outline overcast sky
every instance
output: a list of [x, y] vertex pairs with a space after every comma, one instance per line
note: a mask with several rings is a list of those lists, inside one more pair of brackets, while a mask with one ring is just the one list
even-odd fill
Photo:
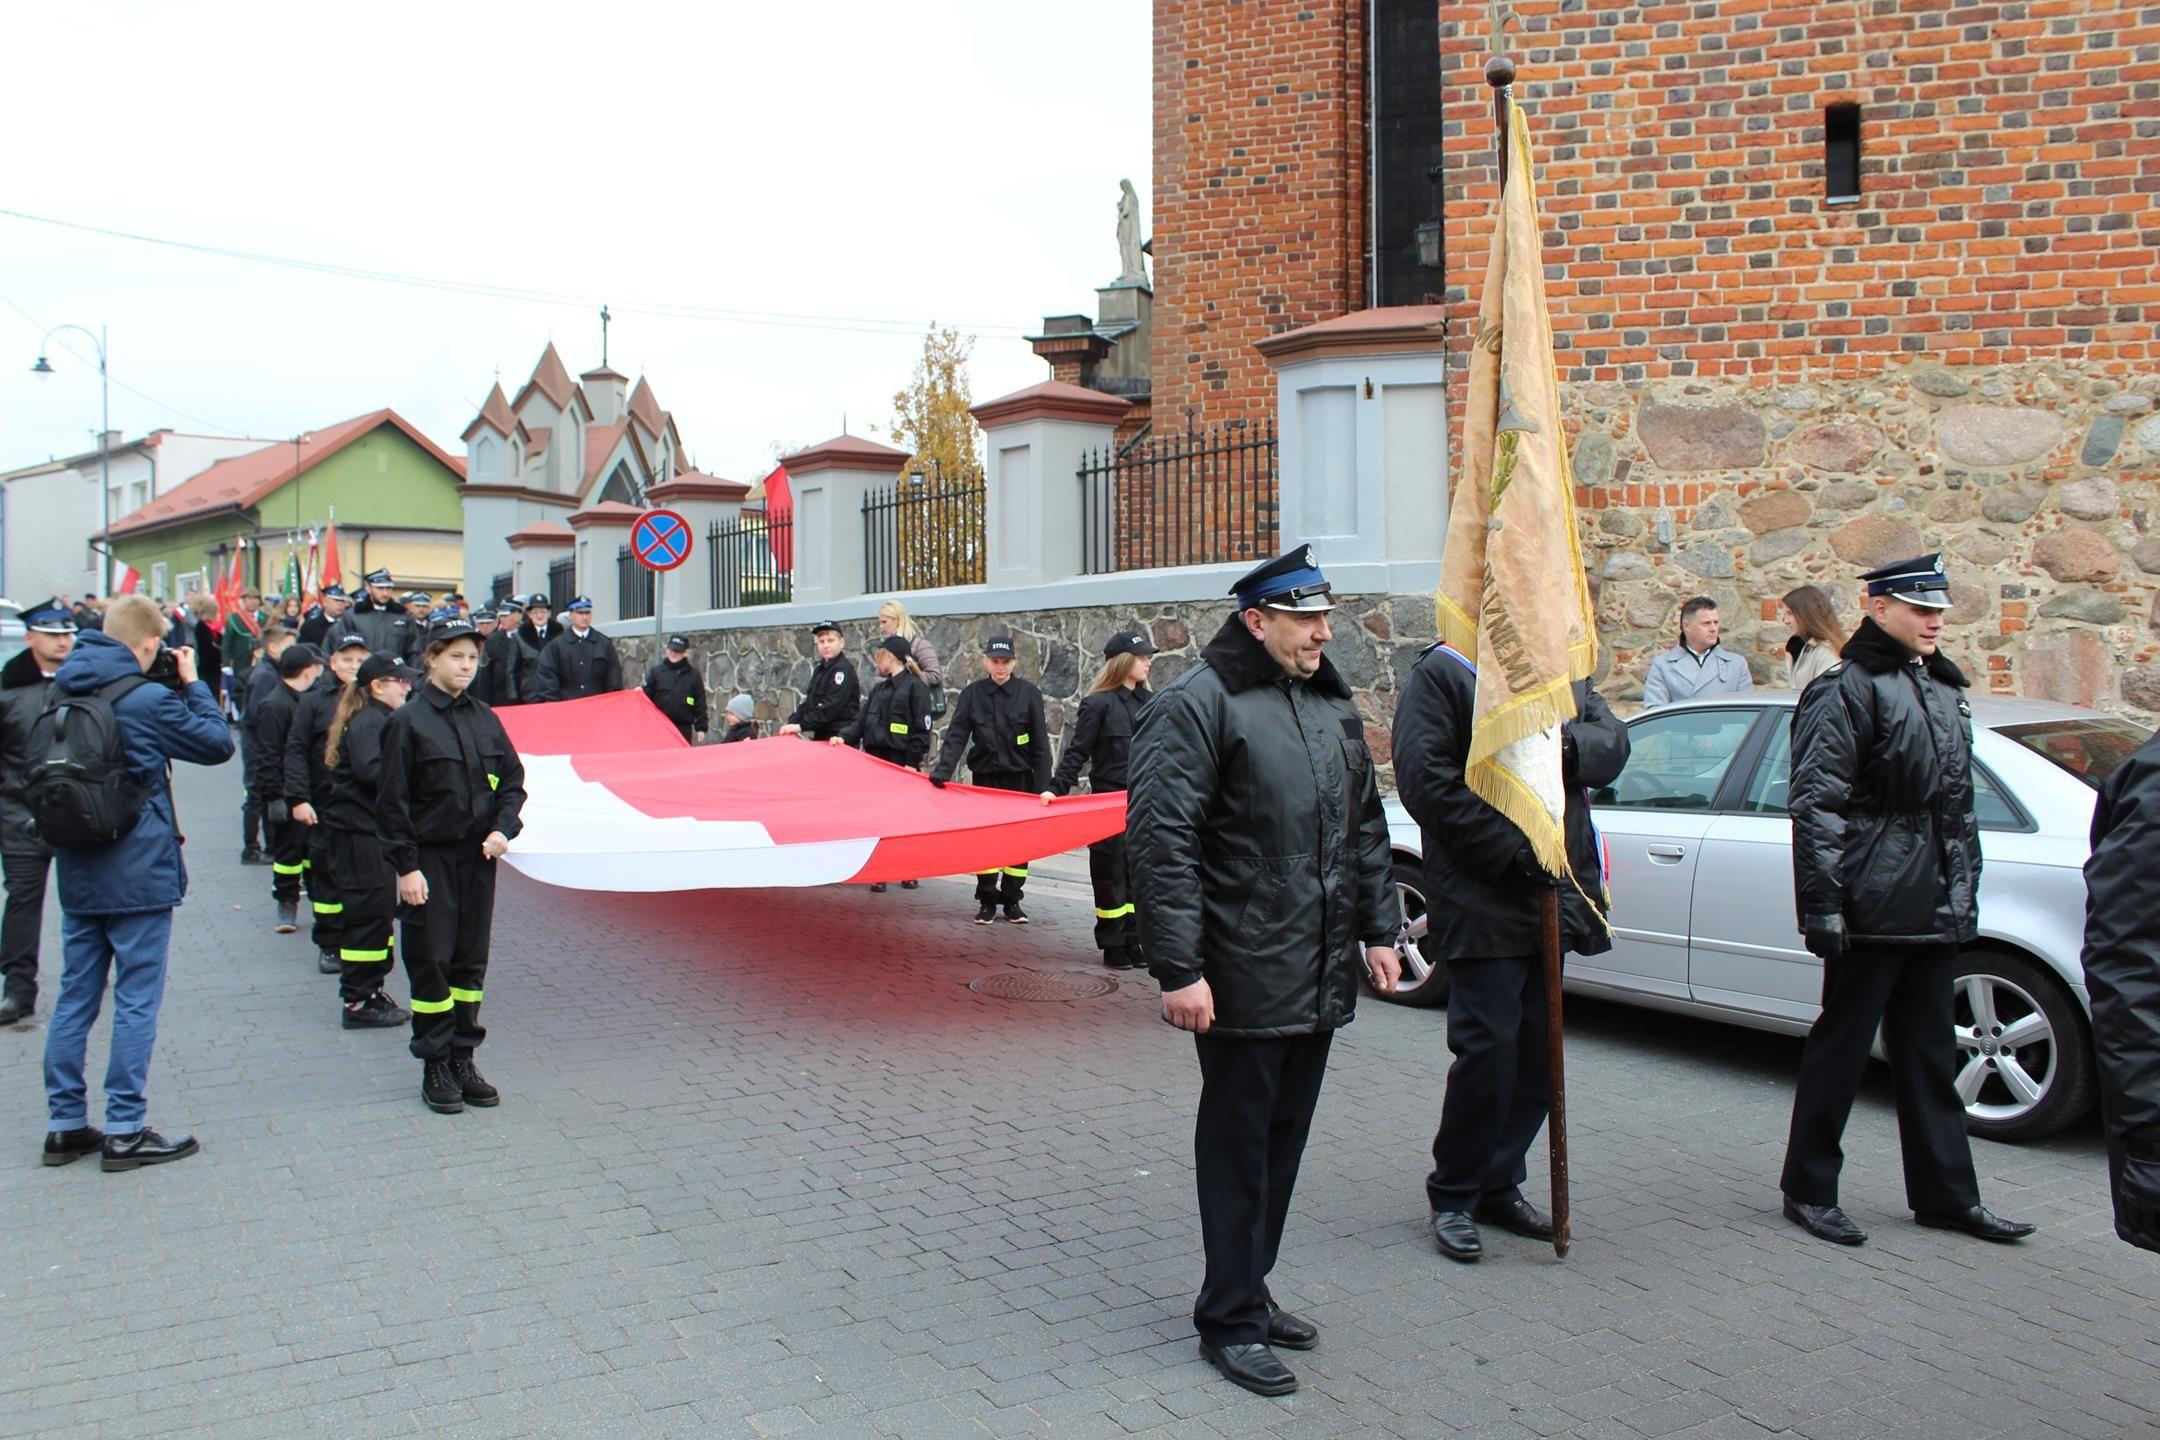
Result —
[[[1045, 314], [1086, 311], [1119, 269], [1113, 222], [1120, 177], [1150, 193], [1149, 0], [1054, 6], [1003, 0], [847, 0], [783, 5], [604, 3], [181, 4], [106, 1], [11, 8], [1, 69], [10, 117], [0, 208], [168, 240], [442, 281], [588, 299], [504, 298], [351, 278], [123, 240], [0, 216], [0, 469], [95, 447], [98, 387], [80, 337], [57, 337], [53, 377], [31, 377], [42, 325], [109, 326], [113, 425], [132, 437], [154, 427], [278, 438], [389, 405], [452, 451], [497, 371], [512, 396], [551, 337], [574, 374], [599, 361], [599, 300], [614, 311], [608, 359], [631, 378], [648, 375], [701, 468], [747, 480], [763, 472], [774, 449], [885, 423], [931, 319], [979, 334], [972, 376], [978, 401], [1049, 377], [1021, 339]], [[721, 318], [715, 310], [801, 317], [771, 324]]]

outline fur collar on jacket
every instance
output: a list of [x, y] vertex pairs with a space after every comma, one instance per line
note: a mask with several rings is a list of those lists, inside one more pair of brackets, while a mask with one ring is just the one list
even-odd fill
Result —
[[0, 689], [14, 689], [44, 683], [45, 677], [34, 655], [26, 648], [0, 667]]
[[[1237, 694], [1283, 676], [1282, 668], [1258, 640], [1254, 639], [1244, 625], [1241, 612], [1233, 612], [1203, 650], [1201, 657], [1220, 677], [1227, 692]], [[1352, 692], [1324, 654], [1318, 670], [1309, 683], [1321, 692], [1349, 701]]]
[[[1909, 653], [1867, 616], [1840, 652], [1842, 658], [1873, 674], [1889, 673], [1910, 662]], [[1959, 667], [1939, 652], [1925, 656], [1926, 669], [1933, 677], [1956, 688], [1969, 688], [1970, 682]]]

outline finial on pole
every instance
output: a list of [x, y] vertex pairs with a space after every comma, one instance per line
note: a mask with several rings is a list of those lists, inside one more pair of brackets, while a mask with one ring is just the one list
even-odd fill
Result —
[[1498, 178], [1501, 189], [1505, 189], [1509, 164], [1509, 139], [1510, 129], [1509, 108], [1512, 85], [1517, 77], [1516, 63], [1506, 55], [1496, 55], [1485, 67], [1485, 78], [1492, 92]]
[[1517, 72], [1516, 64], [1510, 57], [1499, 55], [1490, 60], [1485, 68], [1485, 74], [1488, 85], [1496, 90], [1510, 86], [1514, 82]]

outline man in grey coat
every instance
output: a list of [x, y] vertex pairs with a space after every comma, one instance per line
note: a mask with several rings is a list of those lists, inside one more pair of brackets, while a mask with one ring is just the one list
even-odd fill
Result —
[[1721, 620], [1716, 602], [1708, 596], [1698, 596], [1684, 603], [1681, 610], [1681, 644], [1653, 659], [1643, 690], [1642, 704], [1645, 710], [1686, 699], [1750, 691], [1754, 684], [1745, 658], [1720, 648]]
[[1193, 1312], [1203, 1356], [1235, 1384], [1263, 1395], [1289, 1394], [1299, 1383], [1272, 1348], [1313, 1349], [1318, 1329], [1278, 1306], [1267, 1288], [1335, 1030], [1353, 1017], [1361, 971], [1384, 993], [1399, 976], [1400, 905], [1392, 881], [1388, 831], [1361, 719], [1346, 683], [1324, 656], [1333, 599], [1308, 546], [1242, 576], [1234, 590], [1237, 608], [1194, 665], [1141, 711], [1130, 750], [1128, 832], [1142, 940], [1168, 1022], [1194, 1034], [1202, 1078], [1196, 1129], [1196, 1176], [1207, 1273]]

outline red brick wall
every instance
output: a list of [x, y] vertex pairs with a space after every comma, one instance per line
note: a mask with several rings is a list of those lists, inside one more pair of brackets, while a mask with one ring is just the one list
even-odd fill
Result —
[[[2014, 363], [2063, 353], [2103, 364], [2160, 357], [2152, 319], [2160, 298], [2160, 6], [2128, 0], [1662, 0], [1564, 13], [1557, 0], [1518, 0], [1510, 45], [1540, 158], [1552, 306], [1563, 380], [1868, 376], [1899, 356], [1978, 364]], [[1463, 325], [1473, 312], [1465, 291], [1481, 276], [1494, 187], [1485, 0], [1442, 0], [1450, 179], [1445, 182], [1449, 296]], [[1823, 206], [1823, 105], [1850, 100], [1862, 105], [1862, 203]]]
[[1201, 425], [1273, 416], [1273, 375], [1252, 344], [1267, 335], [1338, 315], [1362, 304], [1364, 264], [1364, 15], [1361, 0], [1157, 0], [1154, 9], [1154, 186], [1152, 200], [1156, 291], [1151, 365], [1156, 428], [1183, 428], [1188, 407]]

